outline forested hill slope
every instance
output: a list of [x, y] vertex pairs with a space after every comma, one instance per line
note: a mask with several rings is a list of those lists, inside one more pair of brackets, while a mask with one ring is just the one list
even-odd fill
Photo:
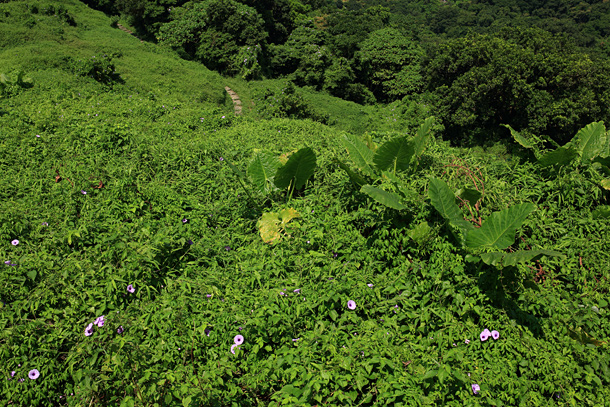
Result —
[[[228, 77], [238, 77], [250, 81], [277, 79], [292, 82], [295, 86], [334, 96], [363, 105], [386, 104], [399, 101], [434, 106], [446, 130], [445, 136], [453, 141], [482, 143], [509, 136], [499, 125], [508, 124], [528, 134], [559, 144], [566, 142], [577, 130], [591, 121], [610, 118], [610, 66], [606, 44], [610, 32], [609, 3], [602, 1], [579, 2], [568, 0], [531, 2], [493, 1], [418, 1], [398, 0], [376, 1], [276, 0], [209, 0], [201, 1], [167, 0], [117, 1], [87, 0], [88, 4], [133, 26], [142, 38], [174, 50], [184, 59], [196, 61]], [[324, 122], [323, 116], [288, 107], [276, 114], [292, 117], [308, 117]]]

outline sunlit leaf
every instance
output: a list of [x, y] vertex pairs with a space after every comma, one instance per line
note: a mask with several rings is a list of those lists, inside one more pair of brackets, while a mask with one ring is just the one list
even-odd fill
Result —
[[468, 188], [462, 188], [456, 192], [456, 195], [465, 201], [467, 201], [473, 208], [482, 196], [482, 193], [477, 190]]
[[576, 147], [581, 155], [582, 163], [588, 163], [595, 157], [601, 154], [604, 149], [604, 147], [606, 136], [606, 130], [603, 122], [593, 122], [581, 129], [574, 137], [572, 143], [577, 143]]
[[362, 140], [355, 136], [351, 135], [345, 135], [342, 140], [343, 144], [348, 152], [350, 157], [358, 169], [371, 176], [374, 172], [372, 168], [373, 162], [373, 153]]
[[266, 153], [257, 153], [248, 167], [247, 172], [250, 178], [258, 191], [266, 195], [274, 189], [273, 178], [281, 164], [279, 160], [276, 156]]
[[430, 117], [425, 119], [424, 123], [420, 125], [414, 138], [412, 142], [414, 147], [414, 154], [416, 157], [421, 155], [425, 150], [429, 142], [432, 137], [432, 126], [433, 128], [435, 117]]
[[531, 149], [535, 149], [535, 145], [518, 132], [511, 127], [512, 126], [505, 124], [501, 125], [509, 129], [514, 140], [519, 144], [525, 148]]
[[361, 187], [361, 192], [365, 193], [383, 205], [397, 210], [401, 210], [406, 208], [401, 202], [400, 196], [394, 193], [385, 191], [379, 188], [369, 185], [365, 185]]
[[481, 228], [472, 230], [466, 238], [466, 245], [472, 248], [481, 248], [486, 247], [501, 250], [505, 249], [514, 242], [516, 230], [520, 227], [527, 217], [536, 207], [530, 203], [523, 203], [501, 211], [492, 213], [482, 224]]
[[445, 182], [439, 179], [431, 178], [429, 184], [428, 195], [434, 208], [451, 224], [461, 230], [465, 236], [474, 226], [464, 219], [462, 212], [458, 206], [453, 192]]

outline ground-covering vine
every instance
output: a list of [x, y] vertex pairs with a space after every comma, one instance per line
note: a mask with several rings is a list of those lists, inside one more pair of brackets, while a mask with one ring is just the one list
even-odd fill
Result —
[[[0, 398], [3, 405], [117, 406], [442, 405], [600, 406], [610, 401], [608, 277], [610, 227], [607, 219], [608, 191], [603, 186], [609, 138], [598, 122], [587, 138], [597, 153], [559, 165], [540, 166], [538, 159], [515, 143], [469, 148], [452, 147], [427, 109], [412, 108], [405, 122], [361, 135], [308, 119], [236, 117], [219, 78], [118, 32], [112, 40], [133, 50], [98, 63], [87, 44], [87, 35], [115, 35], [108, 18], [74, 2], [65, 6], [76, 27], [45, 14], [40, 23], [80, 34], [79, 50], [94, 75], [83, 75], [73, 69], [74, 59], [43, 60], [50, 47], [39, 46], [36, 66], [29, 55], [0, 47], [0, 72], [5, 72], [0, 104]], [[166, 68], [198, 73], [202, 91], [141, 82], [127, 61], [147, 59]], [[232, 79], [231, 87], [246, 95], [247, 84]], [[5, 6], [16, 15], [23, 5], [19, 2]], [[158, 78], [147, 66], [141, 66], [143, 76]], [[534, 254], [525, 261], [514, 260], [523, 253]], [[86, 17], [88, 30], [77, 31]]]

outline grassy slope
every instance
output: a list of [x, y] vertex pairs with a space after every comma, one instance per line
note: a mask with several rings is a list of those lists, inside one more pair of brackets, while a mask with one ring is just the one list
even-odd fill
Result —
[[[131, 396], [164, 405], [180, 404], [188, 396], [204, 405], [266, 405], [272, 400], [293, 404], [382, 404], [491, 405], [501, 400], [505, 405], [549, 405], [558, 391], [571, 405], [601, 405], [608, 396], [608, 357], [603, 348], [582, 345], [569, 337], [567, 327], [581, 330], [604, 341], [610, 331], [602, 299], [607, 293], [607, 223], [590, 220], [590, 212], [600, 200], [599, 193], [585, 184], [578, 172], [543, 173], [531, 163], [505, 159], [505, 151], [463, 151], [435, 142], [428, 149], [419, 171], [404, 180], [421, 192], [400, 216], [375, 204], [357, 191], [331, 161], [340, 151], [337, 129], [403, 132], [411, 124], [395, 125], [393, 114], [408, 115], [409, 109], [396, 105], [369, 110], [370, 121], [341, 118], [361, 115], [360, 107], [312, 92], [311, 100], [338, 117], [336, 129], [306, 121], [233, 118], [223, 90], [225, 83], [243, 95], [245, 107], [255, 85], [222, 77], [109, 27], [109, 19], [73, 0], [64, 3], [79, 25], [70, 27], [46, 15], [29, 28], [21, 25], [29, 18], [21, 2], [0, 5], [11, 15], [0, 23], [0, 73], [24, 68], [35, 86], [0, 102], [0, 257], [18, 265], [2, 267], [0, 294], [2, 298], [0, 364], [24, 378], [32, 367], [41, 371], [38, 381], [3, 380], [2, 395], [20, 405], [49, 405], [71, 391], [96, 405], [116, 405]], [[443, 177], [454, 190], [470, 184], [463, 170], [446, 166], [452, 162], [482, 171], [487, 193], [482, 216], [520, 202], [536, 202], [540, 208], [528, 219], [515, 246], [554, 249], [567, 253], [567, 260], [545, 260], [546, 283], [533, 284], [533, 271], [523, 266], [515, 272], [468, 264], [425, 197], [428, 176]], [[260, 215], [246, 199], [238, 179], [224, 161], [245, 169], [255, 148], [282, 154], [308, 144], [315, 146], [319, 168], [303, 194], [289, 201], [279, 192], [264, 210], [293, 206], [302, 216], [287, 227], [290, 236], [273, 248], [261, 241], [255, 224]], [[89, 79], [73, 75], [63, 57], [90, 58], [100, 52], [120, 52], [114, 63], [125, 82], [111, 90]], [[87, 338], [82, 331], [100, 314], [107, 315], [107, 325]], [[501, 340], [482, 342], [476, 339], [484, 326], [501, 330]], [[247, 338], [242, 351], [233, 357], [228, 350], [238, 332]], [[416, 237], [415, 227], [424, 221], [432, 225], [427, 235]], [[473, 397], [470, 383], [481, 384], [481, 397]], [[356, 313], [344, 306], [349, 298], [357, 301]], [[131, 282], [138, 288], [132, 297], [123, 290]], [[299, 287], [303, 295], [279, 296]], [[119, 325], [125, 328], [124, 336], [115, 334]], [[386, 124], [376, 128], [373, 119]]]

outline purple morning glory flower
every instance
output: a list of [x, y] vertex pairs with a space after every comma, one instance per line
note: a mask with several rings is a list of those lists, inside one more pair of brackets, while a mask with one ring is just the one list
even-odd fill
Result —
[[285, 296], [285, 294], [282, 290], [279, 294], [282, 296]]
[[339, 253], [333, 252], [333, 257], [336, 258], [337, 258], [338, 254]]
[[17, 246], [19, 244], [19, 240], [15, 239], [11, 241], [11, 243], [13, 246]]
[[477, 384], [472, 384], [471, 387], [474, 394], [476, 395], [478, 394], [480, 390], [480, 386]]
[[351, 310], [357, 309], [356, 308], [356, 304], [353, 300], [349, 300], [347, 303], [347, 307]]
[[293, 338], [292, 340], [293, 342], [297, 342], [300, 338]]
[[24, 382], [25, 380], [26, 379], [23, 378], [19, 379], [19, 382]]
[[204, 331], [205, 335], [209, 337], [211, 332], [211, 329], [210, 328], [206, 328]]
[[93, 333], [93, 324], [90, 324], [86, 327], [85, 332], [85, 336], [91, 336]]
[[297, 294], [300, 294], [301, 289], [295, 289], [293, 292]]
[[466, 343], [464, 344], [469, 344], [470, 342], [469, 338], [468, 340], [467, 338], [464, 342]]
[[210, 294], [206, 294], [207, 299], [208, 298], [211, 298], [213, 296]]
[[31, 380], [33, 380], [37, 379], [40, 375], [39, 371], [37, 369], [33, 369], [29, 371], [28, 376]]
[[99, 317], [94, 321], [94, 325], [98, 325], [96, 326], [101, 327], [104, 325], [104, 315], [103, 315]]
[[131, 284], [130, 283], [127, 287], [127, 291], [130, 293], [134, 293], [135, 291], [135, 289], [133, 285]]
[[226, 247], [225, 245], [225, 250], [228, 251], [232, 250], [231, 249], [231, 247], [227, 245]]
[[500, 335], [498, 331], [494, 330], [492, 332], [491, 330], [491, 335], [494, 340], [497, 340], [498, 339]]
[[4, 262], [6, 265], [10, 265], [12, 263], [10, 262], [12, 261], [8, 260]]
[[16, 373], [15, 371], [11, 371], [11, 377], [14, 377]]
[[42, 226], [48, 226], [48, 222], [42, 222]]
[[235, 354], [235, 350], [236, 348], [239, 349], [237, 344], [233, 344], [231, 347], [231, 353], [234, 354]]
[[190, 245], [193, 245], [193, 241], [189, 239], [187, 243]]
[[480, 340], [482, 341], [486, 341], [491, 335], [491, 333], [487, 328], [483, 330], [480, 335]]
[[244, 341], [244, 337], [241, 335], [236, 335], [234, 338], [234, 343], [237, 345], [241, 345]]
[[370, 283], [369, 283], [366, 285], [370, 288], [372, 288], [374, 285]]
[[219, 161], [224, 161], [224, 159], [225, 158], [221, 157], [220, 156]]
[[85, 195], [88, 193], [84, 190], [81, 190], [81, 194]]
[[188, 221], [188, 219], [184, 218], [182, 219], [182, 223], [187, 223]]
[[117, 328], [117, 333], [120, 334], [121, 334], [125, 331], [124, 330], [123, 326], [119, 326], [118, 330]]

